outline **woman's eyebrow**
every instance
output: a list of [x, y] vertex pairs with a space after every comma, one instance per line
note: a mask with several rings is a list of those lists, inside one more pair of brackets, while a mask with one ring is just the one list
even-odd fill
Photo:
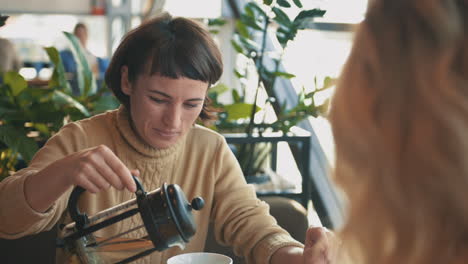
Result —
[[193, 98], [186, 100], [187, 101], [202, 101], [205, 99], [203, 98]]
[[[163, 92], [156, 90], [150, 90], [151, 93], [155, 93], [165, 97], [169, 99], [171, 99], [173, 98], [169, 95]], [[192, 98], [187, 100], [185, 101], [204, 101], [204, 98]]]
[[165, 97], [169, 98], [173, 98], [171, 96], [163, 92], [155, 90], [150, 90], [149, 92], [158, 94]]

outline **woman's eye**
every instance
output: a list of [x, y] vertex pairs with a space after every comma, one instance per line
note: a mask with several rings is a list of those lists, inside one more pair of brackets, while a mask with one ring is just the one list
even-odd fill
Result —
[[189, 108], [194, 108], [198, 106], [198, 104], [194, 104], [186, 103], [184, 105]]
[[165, 103], [166, 101], [167, 100], [157, 99], [159, 98], [150, 97], [151, 100], [159, 104]]

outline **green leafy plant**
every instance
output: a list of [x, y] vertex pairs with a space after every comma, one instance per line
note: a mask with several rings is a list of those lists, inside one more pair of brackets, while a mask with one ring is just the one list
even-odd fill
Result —
[[[284, 109], [286, 104], [281, 104], [276, 98], [273, 88], [278, 78], [283, 78], [290, 79], [296, 76], [291, 73], [280, 71], [280, 67], [285, 50], [287, 46], [296, 36], [299, 30], [305, 29], [309, 21], [316, 17], [320, 17], [324, 15], [326, 11], [320, 9], [302, 10], [291, 20], [284, 10], [292, 7], [290, 1], [286, 0], [277, 1], [265, 0], [262, 5], [254, 1], [247, 3], [244, 10], [236, 24], [237, 31], [232, 42], [233, 47], [237, 52], [251, 61], [255, 63], [258, 79], [249, 120], [245, 132], [250, 135], [255, 127], [261, 127], [265, 127], [265, 123], [261, 124], [257, 126], [254, 118], [257, 111], [259, 93], [263, 88], [268, 96], [265, 104], [273, 106], [277, 115], [288, 113], [290, 118], [294, 113], [299, 113], [298, 117], [306, 118], [304, 105], [299, 106], [302, 94], [298, 98], [298, 106], [288, 110]], [[282, 48], [277, 54], [266, 54], [268, 30], [272, 27], [276, 28], [275, 35]], [[287, 124], [288, 119], [283, 119], [279, 116], [278, 121], [275, 122], [274, 129], [281, 128], [282, 132], [287, 132], [291, 126]], [[246, 69], [236, 70], [235, 74], [241, 79], [248, 78]], [[316, 116], [316, 104], [309, 104], [306, 113]], [[266, 63], [266, 56], [269, 56], [273, 62], [273, 67], [268, 67]], [[293, 0], [295, 7], [302, 8], [301, 0]]]
[[67, 122], [84, 118], [119, 106], [118, 102], [113, 96], [108, 96], [109, 90], [104, 86], [96, 90], [96, 83], [76, 37], [68, 33], [64, 33], [72, 44], [72, 50], [77, 62], [79, 71], [77, 78], [83, 80], [79, 82], [80, 95], [73, 95], [58, 50], [54, 47], [46, 47], [45, 50], [54, 66], [53, 74], [47, 85], [39, 87], [31, 85], [17, 72], [10, 72], [2, 73], [0, 87], [0, 180], [19, 168], [27, 165], [40, 146]]
[[[252, 64], [246, 64], [241, 68], [236, 68], [234, 72], [241, 84], [240, 88], [231, 90], [222, 85], [215, 87], [209, 95], [221, 111], [219, 118], [214, 128], [221, 132], [244, 132], [248, 138], [255, 133], [261, 134], [267, 131], [281, 131], [286, 135], [292, 127], [310, 116], [316, 117], [326, 111], [327, 103], [317, 104], [314, 98], [315, 94], [332, 86], [333, 80], [327, 77], [321, 87], [315, 82], [316, 86], [314, 91], [306, 93], [304, 90], [298, 94], [296, 105], [289, 108], [278, 100], [273, 88], [279, 78], [291, 79], [295, 77], [294, 73], [284, 72], [280, 68], [285, 50], [290, 42], [294, 40], [298, 32], [303, 29], [316, 17], [320, 17], [326, 14], [324, 10], [316, 9], [304, 10], [300, 0], [264, 0], [263, 2], [253, 1], [246, 4], [236, 23], [236, 31], [231, 42], [233, 47], [240, 57], [244, 58]], [[245, 175], [257, 174], [265, 164], [268, 145], [252, 143], [238, 146], [235, 152]], [[272, 29], [281, 48], [277, 53], [267, 52], [267, 36]], [[262, 121], [258, 122], [256, 116], [260, 110], [272, 107], [276, 115], [276, 121], [266, 123], [265, 114]], [[218, 102], [219, 95], [230, 91], [232, 98], [233, 104], [223, 104]], [[249, 87], [247, 80], [253, 77], [248, 69], [253, 65], [256, 71], [257, 83], [255, 87]], [[286, 9], [290, 8], [294, 5], [300, 10], [294, 18], [290, 18], [286, 13]], [[254, 88], [254, 100], [248, 100], [246, 90]], [[259, 101], [261, 91], [267, 94], [265, 102]]]

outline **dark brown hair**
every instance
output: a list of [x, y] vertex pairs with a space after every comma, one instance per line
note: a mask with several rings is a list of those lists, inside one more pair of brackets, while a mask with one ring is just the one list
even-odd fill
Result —
[[[129, 109], [129, 97], [121, 91], [121, 66], [128, 66], [128, 78], [130, 82], [135, 82], [138, 76], [145, 73], [149, 70], [150, 75], [158, 74], [162, 76], [176, 79], [182, 77], [205, 82], [211, 85], [217, 82], [222, 74], [223, 68], [220, 50], [204, 26], [196, 21], [180, 17], [174, 18], [166, 13], [142, 24], [127, 34], [113, 55], [105, 76], [106, 85], [110, 88], [121, 103]], [[215, 119], [214, 111], [209, 105], [210, 100], [206, 96], [204, 105], [199, 117], [203, 121]]]
[[80, 22], [76, 24], [74, 28], [73, 33], [76, 34], [79, 28], [82, 28], [87, 31], [87, 28], [85, 24]]

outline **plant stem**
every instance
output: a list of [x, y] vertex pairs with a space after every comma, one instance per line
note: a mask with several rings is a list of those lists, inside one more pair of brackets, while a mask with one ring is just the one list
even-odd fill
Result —
[[[257, 107], [257, 100], [262, 81], [262, 77], [261, 74], [264, 68], [263, 61], [265, 51], [266, 47], [266, 43], [267, 31], [270, 21], [269, 17], [265, 16], [265, 22], [264, 27], [262, 31], [262, 43], [261, 50], [259, 55], [255, 61], [258, 77], [257, 86], [251, 112], [249, 123], [245, 131], [248, 137], [252, 136], [253, 130], [255, 126], [255, 121], [254, 119]], [[244, 174], [250, 174], [252, 168], [253, 160], [253, 154], [255, 147], [255, 142], [250, 144], [242, 144], [239, 153], [240, 156], [242, 156], [246, 153], [247, 147], [247, 145], [250, 145], [250, 149], [247, 153], [249, 155], [247, 159], [247, 164], [244, 171]]]

